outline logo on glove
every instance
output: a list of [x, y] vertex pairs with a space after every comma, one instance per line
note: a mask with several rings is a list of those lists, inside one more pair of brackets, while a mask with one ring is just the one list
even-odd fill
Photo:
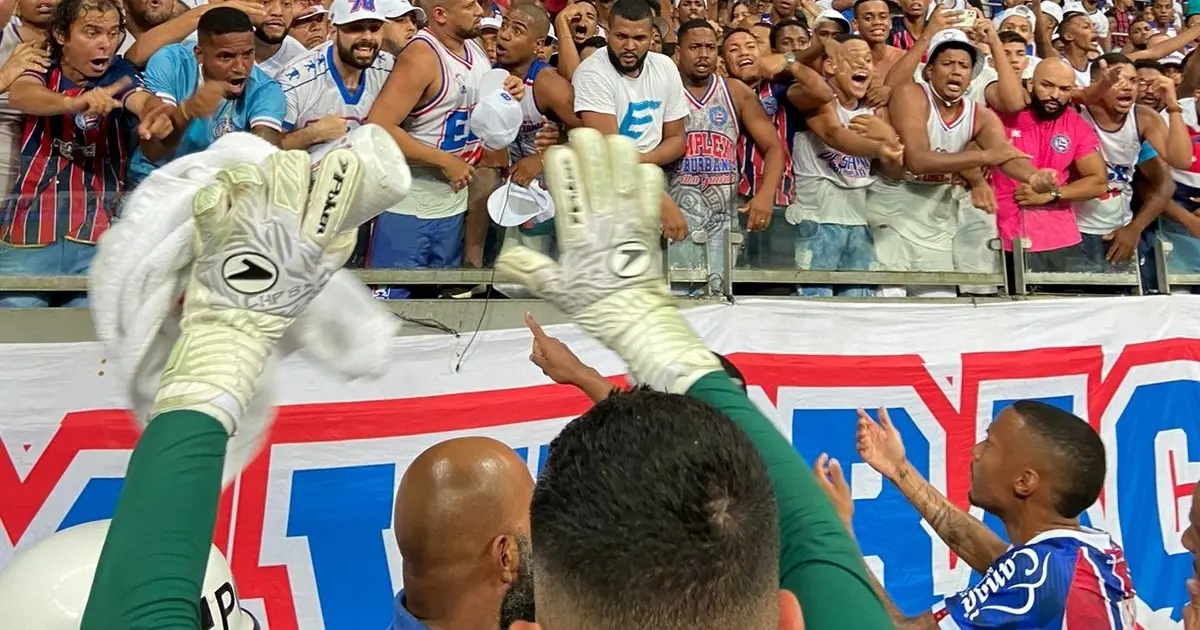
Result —
[[648, 271], [652, 261], [649, 250], [645, 244], [637, 241], [629, 241], [618, 245], [608, 257], [608, 265], [611, 272], [622, 278], [630, 278], [643, 275]]
[[261, 254], [247, 252], [235, 254], [226, 259], [222, 267], [222, 276], [226, 284], [236, 292], [246, 295], [255, 295], [270, 290], [276, 283], [278, 276], [278, 269], [274, 263]]

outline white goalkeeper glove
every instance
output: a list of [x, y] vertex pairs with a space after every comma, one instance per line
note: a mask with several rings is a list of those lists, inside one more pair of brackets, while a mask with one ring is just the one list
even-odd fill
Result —
[[497, 269], [521, 281], [528, 289], [560, 308], [581, 327], [619, 354], [626, 362], [637, 381], [662, 391], [683, 393], [703, 375], [722, 369], [719, 361], [684, 321], [669, 291], [661, 269], [660, 210], [665, 181], [660, 167], [643, 163], [632, 140], [619, 136], [604, 137], [594, 129], [580, 128], [571, 131], [569, 145], [549, 148], [544, 157], [546, 179], [556, 207], [556, 227], [560, 254], [558, 263], [526, 247], [507, 245], [498, 256]]
[[[263, 165], [240, 164], [219, 172], [218, 182], [199, 191], [194, 200], [196, 258], [186, 290], [180, 336], [168, 359], [152, 413], [183, 409], [197, 410], [220, 420], [232, 436], [280, 337], [351, 254], [359, 226], [383, 210], [385, 205], [355, 203], [363, 180], [364, 160], [370, 163], [372, 171], [381, 169], [376, 155], [360, 157], [351, 149], [338, 148], [326, 155], [313, 173], [310, 155], [303, 151], [282, 151], [272, 154]], [[371, 148], [387, 158], [386, 173], [371, 172], [371, 185], [390, 177], [393, 186], [382, 186], [394, 197], [402, 198], [411, 180], [402, 154], [389, 137], [379, 143], [377, 130]]]

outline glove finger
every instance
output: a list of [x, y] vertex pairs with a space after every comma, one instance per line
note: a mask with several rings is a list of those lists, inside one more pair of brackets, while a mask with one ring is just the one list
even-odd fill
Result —
[[590, 212], [598, 214], [613, 211], [613, 178], [608, 152], [609, 146], [604, 137], [599, 131], [584, 127], [571, 130], [569, 144], [579, 162], [585, 192]]
[[577, 248], [586, 244], [589, 240], [587, 203], [580, 173], [580, 165], [574, 151], [564, 146], [555, 146], [548, 149], [544, 157], [544, 168], [548, 189], [554, 201], [555, 207], [555, 226], [560, 248]]
[[[311, 192], [307, 192], [308, 206], [302, 225], [302, 231], [305, 237], [322, 248], [327, 248], [344, 232], [356, 232], [358, 225], [351, 225], [348, 217], [362, 178], [361, 162], [353, 152], [345, 149], [334, 149], [323, 158], [317, 171], [313, 176]], [[343, 241], [338, 240], [339, 246], [345, 245]]]
[[309, 154], [304, 151], [293, 150], [276, 152], [268, 157], [266, 168], [270, 182], [267, 193], [269, 203], [278, 208], [287, 210], [298, 217], [302, 216], [308, 196], [311, 162]]
[[197, 237], [202, 242], [207, 241], [214, 237], [218, 227], [224, 225], [224, 219], [229, 214], [230, 200], [229, 190], [225, 184], [219, 180], [217, 182], [204, 187], [197, 192], [193, 199], [193, 213]]
[[613, 190], [617, 195], [628, 196], [635, 193], [639, 186], [638, 167], [640, 163], [640, 156], [632, 139], [617, 135], [606, 137], [607, 143], [609, 165], [612, 175]]
[[495, 266], [497, 272], [512, 278], [540, 297], [554, 303], [561, 309], [567, 312], [557, 299], [565, 295], [562, 286], [562, 269], [556, 262], [544, 255], [522, 245], [510, 244], [504, 247], [496, 259]]
[[638, 187], [636, 191], [639, 200], [638, 207], [639, 231], [651, 238], [655, 238], [661, 227], [661, 221], [662, 201], [665, 188], [665, 181], [662, 169], [656, 165], [638, 163], [636, 168]]

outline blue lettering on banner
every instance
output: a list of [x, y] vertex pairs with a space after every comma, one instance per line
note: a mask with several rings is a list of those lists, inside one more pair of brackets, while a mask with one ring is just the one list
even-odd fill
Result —
[[68, 511], [58, 527], [58, 531], [82, 524], [111, 518], [115, 510], [116, 503], [123, 484], [124, 478], [93, 478], [87, 482], [76, 501]]
[[443, 137], [438, 147], [441, 151], [452, 152], [461, 150], [477, 139], [469, 127], [469, 110], [461, 109], [450, 112], [447, 116], [444, 123]]
[[645, 133], [646, 127], [654, 122], [653, 113], [662, 105], [662, 101], [653, 100], [630, 102], [619, 126], [619, 134], [638, 141]]

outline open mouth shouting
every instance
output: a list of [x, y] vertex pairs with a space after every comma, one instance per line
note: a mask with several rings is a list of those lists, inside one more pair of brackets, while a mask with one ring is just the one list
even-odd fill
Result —
[[860, 70], [853, 73], [850, 78], [852, 85], [856, 88], [860, 88], [864, 90], [869, 86], [870, 78], [870, 73], [865, 70]]
[[108, 68], [111, 61], [111, 57], [99, 57], [88, 60], [88, 68], [92, 75], [93, 76], [98, 76], [103, 74]]

